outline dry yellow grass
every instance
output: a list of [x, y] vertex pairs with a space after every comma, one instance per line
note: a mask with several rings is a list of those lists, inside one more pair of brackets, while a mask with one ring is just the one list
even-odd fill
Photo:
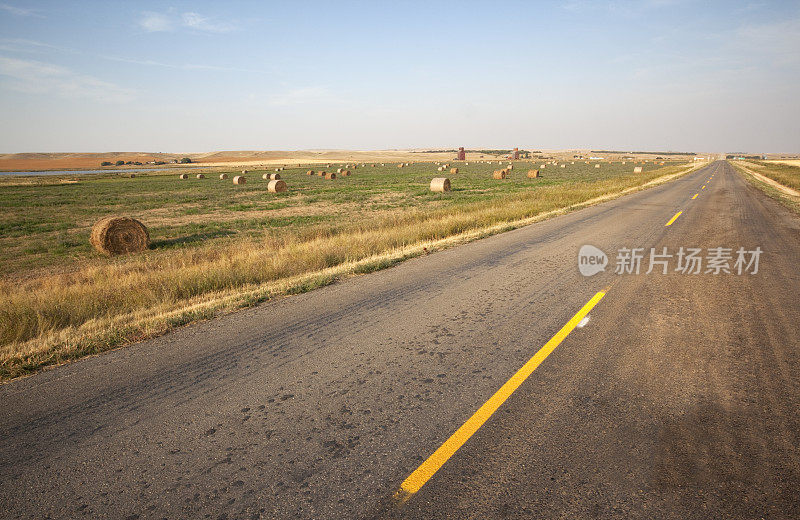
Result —
[[775, 160], [765, 161], [766, 164], [773, 164], [771, 163], [780, 164], [784, 164], [790, 166], [800, 167], [800, 159], [788, 159], [786, 160]]

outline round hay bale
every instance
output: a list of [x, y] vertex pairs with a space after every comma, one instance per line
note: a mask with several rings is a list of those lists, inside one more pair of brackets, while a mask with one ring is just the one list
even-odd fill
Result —
[[136, 176], [136, 174], [134, 173], [130, 173], [129, 176], [129, 178], [135, 178]]
[[530, 178], [538, 178], [539, 176], [539, 170], [529, 170], [527, 173], [527, 177]]
[[450, 179], [441, 177], [443, 178], [436, 178], [432, 179], [430, 186], [430, 190], [434, 192], [447, 192], [451, 190]]
[[642, 168], [641, 166], [637, 166], [636, 168], [635, 166], [633, 172], [636, 173], [641, 173], [643, 169]]
[[315, 171], [313, 170], [309, 170], [305, 173], [309, 176], [314, 175]]
[[248, 172], [247, 170], [243, 170], [241, 171], [242, 175], [246, 175]]
[[204, 174], [200, 173], [196, 175], [196, 178], [199, 179], [203, 179], [205, 178]]
[[397, 165], [398, 168], [402, 168], [405, 166], [403, 165], [405, 164], [401, 163]]
[[493, 178], [496, 179], [505, 179], [507, 174], [505, 170], [495, 170], [493, 173]]
[[235, 176], [233, 179], [233, 183], [236, 185], [242, 185], [246, 183], [246, 178], [243, 176]]
[[89, 242], [99, 251], [108, 255], [114, 255], [130, 253], [146, 250], [149, 245], [149, 235], [147, 229], [140, 221], [126, 217], [107, 217], [100, 220], [93, 226]]
[[349, 176], [351, 174], [350, 170], [343, 170], [341, 173], [342, 176]]
[[336, 173], [331, 172], [326, 174], [325, 175], [324, 179], [332, 180], [336, 179]]
[[321, 171], [317, 172], [317, 175], [321, 177], [325, 177], [327, 174], [328, 173], [324, 171]]
[[337, 169], [336, 173], [341, 174], [343, 170], [343, 168], [337, 168]]
[[371, 167], [375, 168], [373, 167], [377, 166], [373, 163], [372, 165], [371, 163]]
[[269, 180], [271, 178], [271, 174], [265, 173], [262, 175], [262, 179], [265, 180]]
[[559, 166], [560, 168], [564, 168], [567, 166], [564, 164], [560, 164]]
[[602, 166], [599, 164], [595, 164], [595, 168], [599, 168]]
[[285, 181], [278, 179], [274, 179], [269, 181], [268, 188], [269, 192], [277, 193], [286, 192], [287, 188]]
[[459, 172], [459, 169], [456, 167], [452, 168], [450, 170], [451, 173], [456, 174]]
[[540, 169], [544, 169], [546, 168], [546, 164], [541, 164], [539, 168]]
[[441, 166], [437, 168], [437, 171], [441, 172], [444, 171], [444, 167]]
[[277, 173], [273, 173], [275, 174], [269, 174], [268, 177], [269, 180], [279, 180], [281, 179], [281, 175]]
[[180, 174], [179, 177], [179, 179], [184, 180], [188, 179], [188, 174]]
[[219, 179], [222, 180], [226, 180], [228, 178], [228, 174], [224, 173], [223, 173], [219, 175]]

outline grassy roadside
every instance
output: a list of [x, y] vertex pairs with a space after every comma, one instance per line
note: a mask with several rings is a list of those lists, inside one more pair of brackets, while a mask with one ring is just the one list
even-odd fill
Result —
[[796, 190], [800, 190], [800, 167], [791, 165], [767, 161], [757, 161], [728, 161], [735, 166], [738, 165], [748, 168], [777, 182], [782, 185]]
[[[232, 194], [226, 183], [204, 183], [201, 192], [176, 194], [168, 188], [177, 185], [173, 179], [152, 179], [154, 185], [119, 184], [120, 179], [96, 180], [113, 207], [150, 216], [190, 209], [189, 218], [178, 222], [177, 227], [188, 225], [218, 225], [218, 221], [235, 222], [236, 235], [193, 242], [172, 242], [142, 254], [116, 259], [93, 258], [90, 252], [82, 252], [83, 241], [76, 240], [73, 265], [60, 265], [51, 272], [41, 272], [57, 258], [44, 255], [31, 276], [18, 264], [18, 276], [4, 277], [0, 284], [4, 304], [0, 310], [0, 380], [8, 380], [53, 365], [161, 334], [172, 328], [282, 295], [306, 291], [348, 275], [378, 270], [430, 250], [440, 249], [517, 227], [650, 185], [690, 171], [691, 166], [679, 165], [648, 169], [642, 174], [630, 174], [631, 167], [607, 168], [602, 175], [582, 167], [547, 173], [542, 181], [529, 181], [518, 171], [509, 182], [489, 181], [487, 173], [493, 167], [485, 165], [454, 175], [457, 189], [451, 194], [430, 194], [425, 187], [432, 167], [420, 165], [419, 170], [401, 173], [379, 170], [369, 173], [358, 171], [350, 184], [325, 184], [298, 171], [284, 176], [294, 189], [293, 195], [263, 200], [263, 187]], [[226, 220], [240, 205], [265, 204], [273, 214], [294, 207], [288, 216], [302, 217], [316, 201], [322, 201], [320, 220], [298, 219], [281, 226], [260, 213], [248, 219]], [[69, 207], [73, 221], [92, 221], [94, 206], [83, 197], [64, 198], [60, 206], [44, 200], [43, 207], [60, 209], [49, 214], [51, 223]], [[28, 235], [47, 241], [61, 237], [50, 228], [36, 229], [37, 220], [29, 219]], [[16, 189], [12, 197], [22, 206], [26, 194]], [[218, 211], [223, 203], [236, 206], [225, 213]], [[198, 212], [206, 216], [199, 223], [191, 221]], [[121, 208], [133, 199], [135, 207]], [[63, 197], [57, 190], [51, 196]]]
[[796, 213], [800, 215], [800, 199], [787, 194], [748, 173], [747, 168], [792, 189], [800, 190], [800, 167], [763, 161], [748, 161], [743, 163], [739, 161], [727, 161], [741, 173], [747, 182]]

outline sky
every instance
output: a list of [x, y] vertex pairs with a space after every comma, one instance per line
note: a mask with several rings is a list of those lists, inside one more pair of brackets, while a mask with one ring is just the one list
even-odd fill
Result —
[[79, 2], [0, 0], [0, 153], [136, 151], [187, 153], [222, 150], [477, 148], [657, 150], [711, 152], [800, 152], [800, 1], [591, 0], [459, 2], [421, 1], [221, 1], [83, 1]]

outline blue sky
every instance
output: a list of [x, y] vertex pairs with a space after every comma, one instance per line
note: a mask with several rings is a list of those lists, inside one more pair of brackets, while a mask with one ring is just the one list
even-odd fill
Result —
[[426, 147], [481, 147], [657, 149], [662, 150], [800, 152], [800, 1], [693, 1], [689, 0], [506, 2], [217, 2], [62, 2], [0, 0], [0, 152], [47, 151], [198, 151], [333, 148], [370, 149]]

